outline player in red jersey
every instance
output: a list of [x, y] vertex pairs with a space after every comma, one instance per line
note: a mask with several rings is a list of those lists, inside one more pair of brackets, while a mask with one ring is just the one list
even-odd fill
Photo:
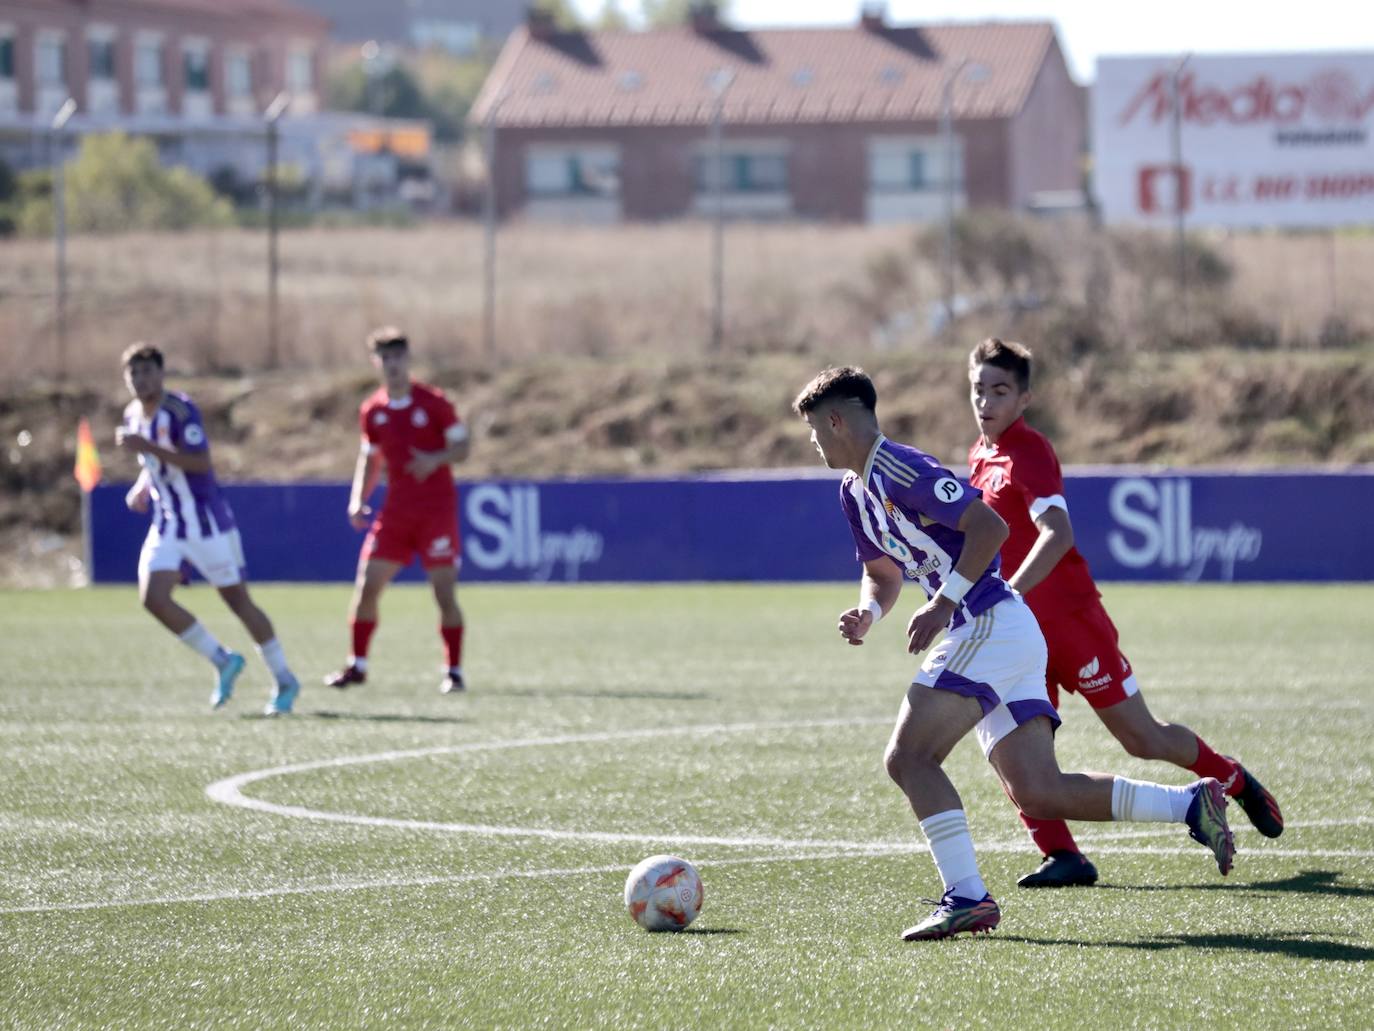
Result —
[[[456, 598], [457, 569], [460, 559], [456, 491], [450, 465], [466, 458], [469, 449], [468, 430], [440, 389], [411, 380], [408, 340], [398, 329], [387, 327], [372, 332], [368, 341], [373, 363], [381, 373], [383, 385], [360, 406], [361, 450], [356, 464], [347, 515], [356, 530], [367, 529], [350, 609], [352, 651], [346, 666], [324, 680], [329, 687], [344, 688], [366, 682], [368, 646], [378, 621], [378, 601], [385, 586], [418, 554], [440, 610], [440, 629], [448, 666], [439, 688], [444, 694], [464, 691], [461, 663], [464, 623]], [[368, 502], [385, 465], [389, 484], [384, 504], [375, 518]]]
[[[1002, 568], [1011, 586], [1022, 594], [1036, 616], [1048, 645], [1047, 683], [1051, 702], [1058, 706], [1058, 688], [1081, 695], [1129, 754], [1138, 758], [1164, 760], [1220, 782], [1261, 834], [1274, 839], [1284, 830], [1280, 809], [1270, 793], [1238, 762], [1215, 752], [1189, 728], [1157, 719], [1146, 706], [1128, 661], [1119, 649], [1117, 631], [1105, 609], [1087, 563], [1075, 547], [1058, 458], [1047, 439], [1024, 422], [1023, 414], [1031, 401], [1031, 353], [1024, 346], [992, 338], [976, 346], [969, 355], [970, 400], [981, 435], [970, 451], [971, 481], [1011, 530], [1001, 552]], [[1023, 887], [1050, 887], [1093, 884], [1098, 872], [1077, 847], [1066, 823], [1028, 818], [1020, 816], [1045, 858], [1040, 867], [1017, 882]]]

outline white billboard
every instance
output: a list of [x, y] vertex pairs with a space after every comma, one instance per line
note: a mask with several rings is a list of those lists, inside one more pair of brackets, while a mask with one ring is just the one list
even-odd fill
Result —
[[[1374, 53], [1313, 53], [1242, 56], [1192, 56], [1180, 65], [1180, 56], [1100, 58], [1092, 94], [1093, 175], [1095, 196], [1107, 221], [1171, 225], [1181, 209], [1188, 225], [1233, 227], [1298, 226], [1318, 227], [1374, 223]], [[1173, 138], [1177, 103], [1178, 141]]]

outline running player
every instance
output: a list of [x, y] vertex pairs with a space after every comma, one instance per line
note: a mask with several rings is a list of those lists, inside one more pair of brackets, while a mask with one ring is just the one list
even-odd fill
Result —
[[288, 714], [300, 689], [268, 617], [251, 599], [245, 579], [242, 545], [232, 512], [214, 476], [204, 424], [197, 408], [185, 394], [164, 390], [164, 356], [157, 347], [134, 343], [121, 358], [125, 382], [132, 396], [115, 440], [122, 450], [137, 454], [142, 472], [126, 496], [126, 505], [137, 513], [152, 511], [152, 520], [139, 560], [140, 595], [145, 608], [184, 643], [210, 661], [218, 670], [210, 704], [217, 710], [229, 700], [245, 664], [244, 657], [223, 647], [205, 626], [172, 599], [173, 589], [180, 583], [183, 561], [198, 570], [214, 587], [249, 632], [276, 682], [265, 712], [269, 715]]
[[[360, 409], [361, 449], [355, 468], [347, 514], [355, 529], [370, 529], [363, 543], [350, 613], [352, 651], [345, 667], [325, 678], [326, 685], [343, 689], [366, 682], [369, 644], [378, 622], [378, 601], [385, 586], [418, 554], [440, 611], [440, 630], [446, 657], [446, 671], [439, 686], [442, 693], [463, 692], [465, 685], [462, 669], [463, 617], [456, 599], [456, 580], [460, 556], [456, 490], [450, 465], [468, 457], [468, 431], [441, 390], [411, 379], [408, 340], [398, 328], [386, 327], [374, 331], [367, 340], [373, 363], [381, 374], [382, 386], [364, 401]], [[388, 486], [384, 504], [374, 520], [368, 501], [386, 467]]]
[[907, 625], [908, 650], [914, 654], [931, 649], [907, 691], [885, 754], [886, 771], [905, 793], [921, 825], [945, 887], [934, 914], [902, 933], [905, 940], [928, 940], [993, 929], [1001, 912], [982, 882], [960, 797], [940, 766], [955, 744], [972, 729], [1005, 788], [1021, 808], [1043, 818], [1177, 822], [1211, 850], [1223, 875], [1229, 871], [1235, 847], [1225, 817], [1226, 800], [1217, 781], [1208, 777], [1178, 788], [1102, 774], [1061, 773], [1054, 754], [1053, 731], [1059, 721], [1045, 690], [1046, 645], [1031, 611], [998, 574], [998, 553], [1008, 529], [998, 515], [928, 454], [888, 440], [879, 430], [873, 382], [857, 367], [827, 369], [805, 386], [792, 405], [812, 428], [812, 441], [829, 467], [848, 470], [839, 492], [863, 569], [858, 605], [840, 614], [838, 631], [849, 644], [860, 645], [876, 621], [895, 608], [905, 578], [918, 582], [929, 597]]
[[[1148, 709], [1126, 657], [1119, 651], [1117, 630], [1105, 610], [1085, 559], [1075, 548], [1059, 462], [1051, 443], [1022, 418], [1031, 398], [1032, 355], [1023, 345], [991, 338], [976, 346], [969, 355], [970, 400], [981, 436], [970, 449], [971, 482], [1011, 530], [1000, 555], [1011, 586], [1022, 594], [1037, 618], [1048, 645], [1048, 687], [1051, 700], [1058, 707], [1058, 688], [1081, 695], [1131, 756], [1164, 760], [1220, 782], [1261, 834], [1274, 839], [1283, 832], [1283, 820], [1278, 804], [1260, 782], [1235, 760], [1218, 754], [1188, 727], [1157, 720]], [[1017, 882], [1023, 887], [1050, 887], [1094, 884], [1098, 874], [1092, 863], [1082, 854], [1063, 820], [1039, 820], [1021, 816], [1044, 859], [1040, 867]]]

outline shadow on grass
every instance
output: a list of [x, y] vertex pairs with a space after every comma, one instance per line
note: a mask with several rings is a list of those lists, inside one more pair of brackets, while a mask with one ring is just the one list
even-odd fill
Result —
[[688, 935], [738, 935], [746, 933], [741, 929], [737, 928], [723, 928], [709, 927], [705, 928], [689, 927], [677, 933]]
[[499, 697], [520, 697], [553, 698], [578, 697], [591, 698], [691, 701], [711, 700], [714, 696], [705, 692], [678, 692], [582, 690], [532, 689], [508, 689], [499, 691]]
[[1099, 884], [1097, 890], [1149, 891], [1224, 890], [1230, 893], [1242, 893], [1289, 892], [1302, 894], [1325, 895], [1354, 898], [1374, 897], [1374, 884], [1337, 884], [1343, 873], [1338, 871], [1312, 870], [1271, 881], [1260, 881], [1178, 885], [1121, 885]]
[[[373, 722], [384, 723], [455, 724], [471, 722], [468, 718], [457, 716], [437, 716], [381, 713], [356, 713], [321, 710], [296, 713], [294, 718], [310, 718], [328, 720]], [[284, 718], [277, 716], [270, 717], [260, 713], [240, 714], [239, 719], [250, 720], [276, 720]]]
[[1165, 951], [1182, 948], [1197, 949], [1230, 949], [1261, 954], [1280, 954], [1299, 959], [1347, 962], [1365, 962], [1374, 960], [1374, 948], [1338, 941], [1311, 937], [1302, 932], [1293, 931], [1275, 934], [1199, 934], [1159, 935], [1132, 941], [1090, 941], [1062, 938], [1040, 938], [1010, 935], [992, 935], [991, 940], [1041, 945], [1134, 949], [1146, 951]]

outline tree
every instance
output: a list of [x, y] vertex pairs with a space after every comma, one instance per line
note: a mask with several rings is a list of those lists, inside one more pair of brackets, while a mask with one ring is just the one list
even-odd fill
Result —
[[[646, 24], [651, 27], [666, 27], [683, 24], [689, 21], [691, 10], [702, 0], [641, 0], [642, 11]], [[723, 21], [727, 20], [730, 7], [729, 0], [721, 0], [714, 5], [718, 17]]]
[[[153, 141], [116, 132], [84, 136], [78, 156], [65, 169], [67, 224], [73, 232], [106, 233], [140, 230], [180, 230], [200, 226], [220, 226], [233, 224], [233, 209], [205, 180], [183, 167], [162, 167]], [[46, 173], [28, 173], [21, 179], [22, 204], [18, 219], [21, 231], [37, 234], [51, 233], [54, 221], [51, 177]]]
[[552, 15], [556, 26], [561, 30], [568, 31], [580, 30], [584, 27], [581, 18], [570, 0], [535, 0], [534, 8]]
[[598, 30], [607, 31], [625, 30], [629, 28], [629, 20], [620, 6], [618, 0], [605, 0], [596, 20], [595, 26]]

